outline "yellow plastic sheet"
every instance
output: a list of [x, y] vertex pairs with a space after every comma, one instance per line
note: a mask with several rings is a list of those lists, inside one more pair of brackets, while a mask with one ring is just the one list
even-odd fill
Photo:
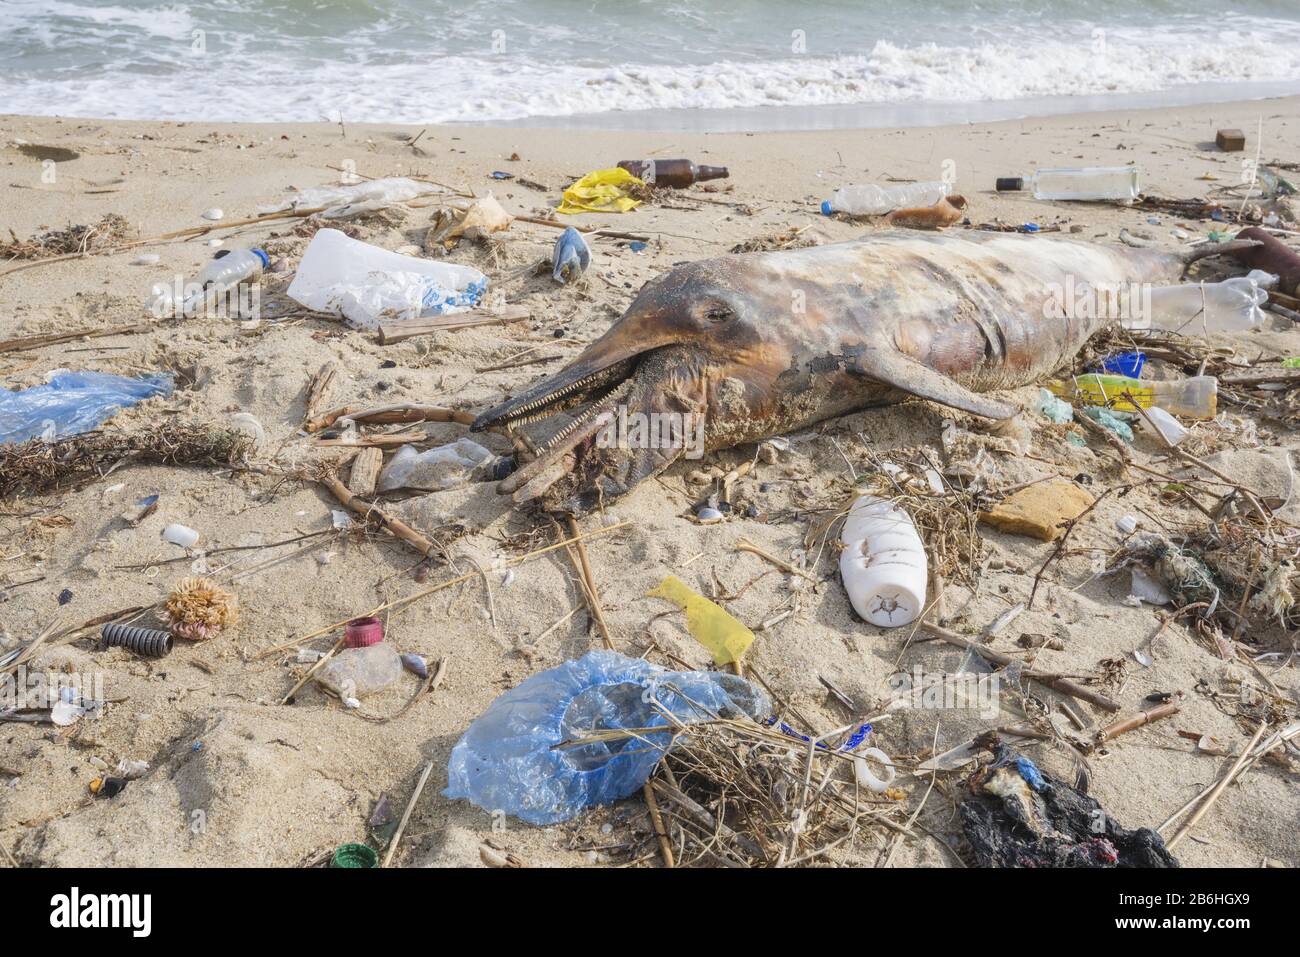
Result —
[[739, 621], [713, 602], [695, 592], [675, 576], [669, 576], [655, 589], [647, 593], [647, 597], [663, 598], [676, 604], [686, 613], [688, 630], [713, 656], [716, 664], [723, 665], [739, 661], [754, 639], [753, 633]]
[[624, 169], [618, 167], [590, 172], [563, 192], [563, 201], [556, 212], [567, 214], [576, 214], [584, 212], [626, 212], [640, 205], [640, 200], [633, 199], [628, 193], [629, 188], [644, 185], [641, 180]]

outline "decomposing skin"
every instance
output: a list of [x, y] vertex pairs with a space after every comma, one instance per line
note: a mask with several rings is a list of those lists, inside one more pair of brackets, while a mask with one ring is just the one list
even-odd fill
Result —
[[516, 426], [585, 404], [574, 420], [542, 449], [542, 454], [502, 483], [499, 490], [523, 501], [543, 496], [551, 508], [582, 512], [625, 493], [678, 458], [682, 449], [598, 447], [599, 416], [620, 406], [638, 413], [703, 413], [705, 450], [710, 451], [789, 432], [830, 418], [914, 395], [984, 417], [1003, 420], [1018, 409], [977, 393], [1029, 384], [1068, 360], [1109, 320], [1055, 309], [1064, 289], [1146, 282], [1175, 283], [1192, 259], [1231, 248], [1231, 243], [1179, 255], [1039, 236], [972, 232], [958, 235], [883, 230], [860, 240], [803, 249], [733, 255], [682, 265], [646, 284], [621, 318], [563, 370], [479, 416], [473, 427]]

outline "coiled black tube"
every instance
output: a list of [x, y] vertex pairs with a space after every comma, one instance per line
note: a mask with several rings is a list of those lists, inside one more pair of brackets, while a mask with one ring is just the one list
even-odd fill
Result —
[[160, 658], [170, 653], [173, 647], [173, 638], [169, 632], [141, 627], [118, 624], [105, 624], [101, 633], [105, 646], [120, 646], [144, 656]]

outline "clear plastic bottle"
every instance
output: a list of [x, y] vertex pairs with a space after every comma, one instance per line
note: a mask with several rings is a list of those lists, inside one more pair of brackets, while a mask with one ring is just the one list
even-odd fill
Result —
[[1230, 331], [1246, 331], [1263, 323], [1267, 317], [1260, 307], [1267, 301], [1269, 288], [1277, 281], [1277, 276], [1255, 269], [1244, 277], [1236, 277], [1215, 283], [1192, 283], [1152, 288], [1150, 298], [1150, 315], [1138, 315], [1124, 323], [1125, 328], [1139, 330], [1153, 328], [1191, 335]]
[[827, 215], [837, 212], [852, 216], [884, 215], [897, 209], [932, 206], [951, 192], [949, 183], [937, 181], [889, 185], [868, 184], [847, 186], [836, 190], [831, 199], [823, 202], [821, 211]]
[[225, 250], [218, 252], [211, 262], [200, 271], [194, 281], [202, 290], [213, 286], [219, 290], [231, 288], [245, 282], [259, 278], [264, 270], [269, 267], [269, 257], [262, 249]]
[[1000, 192], [1030, 189], [1037, 200], [1096, 201], [1111, 200], [1125, 202], [1136, 200], [1140, 193], [1139, 171], [1135, 166], [1116, 167], [1040, 169], [1027, 178], [1019, 177], [998, 178], [995, 188]]

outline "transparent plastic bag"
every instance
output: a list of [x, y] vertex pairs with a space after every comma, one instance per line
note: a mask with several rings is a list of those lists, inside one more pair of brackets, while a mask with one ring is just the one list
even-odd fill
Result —
[[476, 480], [490, 477], [489, 469], [496, 456], [489, 450], [469, 439], [464, 438], [420, 453], [411, 445], [402, 445], [383, 471], [378, 482], [378, 491], [391, 491], [402, 488], [445, 490]]
[[552, 747], [595, 729], [664, 728], [668, 720], [652, 706], [654, 700], [685, 724], [718, 716], [763, 719], [772, 711], [767, 694], [736, 675], [717, 672], [675, 672], [610, 651], [599, 650], [534, 675], [496, 699], [462, 736], [449, 759], [447, 797], [468, 800], [491, 814], [501, 810], [532, 824], [550, 824], [568, 820], [587, 807], [619, 801], [641, 789], [672, 740], [669, 732], [653, 732], [560, 749]]
[[303, 256], [287, 295], [309, 309], [343, 316], [356, 328], [374, 330], [384, 320], [398, 321], [419, 316], [433, 316], [463, 311], [477, 305], [487, 292], [488, 278], [473, 267], [406, 256], [352, 239], [336, 229], [321, 229], [316, 233]]
[[377, 208], [431, 194], [446, 191], [429, 183], [421, 183], [410, 179], [393, 177], [356, 183], [351, 185], [315, 187], [296, 193], [290, 201], [259, 209], [259, 215], [289, 210], [324, 208], [329, 212], [345, 204], [375, 203]]
[[39, 437], [48, 441], [93, 430], [120, 410], [152, 397], [171, 395], [174, 379], [167, 373], [148, 375], [137, 379], [98, 372], [72, 372], [64, 370], [53, 374], [47, 383], [18, 391], [0, 390], [0, 444], [22, 442]]

